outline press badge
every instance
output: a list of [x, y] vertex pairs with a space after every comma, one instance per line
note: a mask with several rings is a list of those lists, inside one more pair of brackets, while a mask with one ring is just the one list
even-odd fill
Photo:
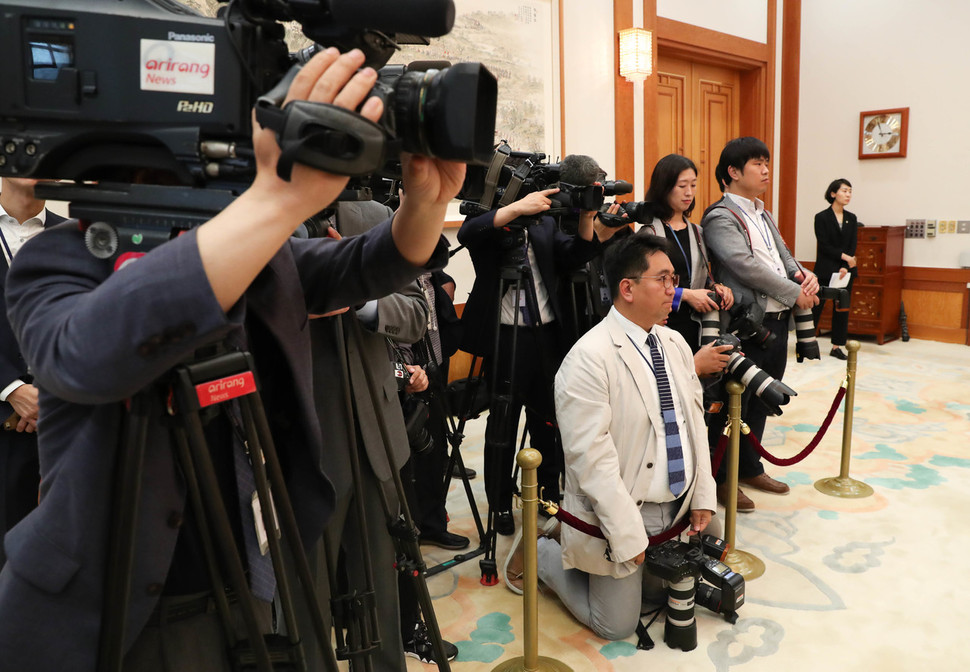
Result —
[[[257, 492], [253, 491], [251, 500], [255, 527], [256, 537], [261, 555], [266, 555], [269, 550], [268, 538], [266, 532], [262, 516], [261, 505]], [[275, 510], [275, 506], [272, 501], [272, 494], [270, 494], [270, 502], [274, 524], [276, 538], [280, 539], [280, 534], [278, 518]]]

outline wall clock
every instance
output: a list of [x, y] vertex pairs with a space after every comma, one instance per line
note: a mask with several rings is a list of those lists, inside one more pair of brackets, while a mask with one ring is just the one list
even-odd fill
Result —
[[859, 159], [890, 158], [905, 157], [907, 152], [908, 120], [909, 108], [897, 108], [883, 110], [860, 112], [859, 146]]

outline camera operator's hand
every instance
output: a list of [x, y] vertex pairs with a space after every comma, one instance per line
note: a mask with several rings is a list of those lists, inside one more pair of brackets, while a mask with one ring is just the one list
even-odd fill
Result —
[[690, 515], [691, 526], [687, 533], [688, 536], [693, 536], [702, 533], [712, 520], [713, 512], [709, 510], [699, 509], [691, 510]]
[[694, 356], [694, 361], [695, 371], [698, 376], [708, 376], [722, 373], [725, 369], [730, 359], [730, 353], [734, 345], [716, 345], [710, 342], [699, 349]]
[[[217, 300], [224, 310], [231, 308], [262, 269], [289, 238], [298, 224], [333, 203], [347, 183], [348, 177], [330, 174], [301, 164], [294, 164], [290, 181], [282, 180], [275, 172], [280, 151], [274, 131], [262, 127], [253, 118], [253, 142], [257, 165], [257, 175], [251, 187], [219, 214], [198, 229], [197, 239], [199, 252], [208, 281]], [[353, 110], [363, 105], [359, 114], [371, 121], [378, 121], [384, 105], [378, 97], [367, 97], [378, 75], [372, 68], [362, 68], [365, 59], [363, 53], [356, 49], [342, 55], [335, 49], [330, 48], [315, 55], [298, 73], [291, 84], [286, 101], [299, 100], [330, 104]]]
[[814, 294], [810, 295], [806, 293], [804, 287], [796, 299], [796, 304], [799, 308], [810, 309], [819, 303], [818, 297]]
[[719, 296], [721, 300], [721, 308], [728, 311], [734, 304], [733, 291], [725, 285], [719, 283], [715, 283], [712, 288]]
[[[597, 238], [601, 243], [605, 242], [618, 232], [621, 227], [612, 227], [604, 225], [599, 217], [595, 215], [594, 220], [594, 231]], [[619, 203], [613, 203], [607, 208], [606, 213], [611, 215], [615, 215], [619, 213], [622, 218], [629, 219], [625, 212], [621, 212], [621, 207]]]
[[31, 433], [36, 430], [39, 409], [38, 404], [38, 389], [31, 384], [23, 384], [11, 391], [7, 397], [7, 400], [20, 417], [15, 431]]
[[410, 379], [404, 390], [408, 395], [425, 391], [429, 385], [429, 380], [426, 372], [420, 365], [405, 365], [405, 367], [411, 375]]
[[397, 249], [406, 260], [415, 265], [422, 266], [427, 262], [438, 243], [443, 227], [448, 204], [456, 196], [464, 181], [465, 164], [415, 154], [401, 153], [403, 179], [402, 184], [407, 196], [401, 203], [392, 221], [392, 233]]
[[816, 275], [810, 271], [806, 270], [804, 271], [799, 271], [794, 274], [794, 278], [801, 283], [801, 288], [803, 293], [813, 297], [819, 290], [819, 283]]
[[716, 302], [712, 300], [708, 294], [708, 290], [704, 289], [695, 290], [691, 289], [683, 289], [681, 297], [681, 301], [686, 303], [695, 311], [701, 314], [720, 309], [720, 307]]
[[497, 210], [493, 220], [493, 226], [500, 228], [520, 217], [526, 217], [540, 214], [550, 209], [552, 201], [547, 197], [558, 192], [560, 188], [552, 188], [541, 191], [532, 192], [512, 203]]

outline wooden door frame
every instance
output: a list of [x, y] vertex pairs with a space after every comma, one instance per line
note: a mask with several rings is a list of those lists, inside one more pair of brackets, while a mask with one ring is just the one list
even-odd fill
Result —
[[[654, 64], [661, 49], [667, 55], [705, 62], [741, 70], [741, 105], [740, 132], [761, 138], [771, 149], [775, 145], [775, 68], [777, 0], [767, 0], [767, 40], [765, 44], [657, 16], [656, 0], [641, 0], [643, 9], [643, 27], [654, 32]], [[786, 0], [783, 15], [785, 48], [781, 63], [783, 79], [781, 155], [774, 160], [776, 178], [764, 196], [765, 203], [771, 204], [776, 181], [780, 195], [777, 215], [782, 236], [793, 242], [795, 234], [795, 186], [797, 178], [798, 71], [801, 0]], [[626, 139], [633, 137], [633, 86], [615, 73], [616, 174], [633, 174], [635, 152]], [[652, 167], [660, 157], [657, 143], [658, 127], [655, 112], [657, 101], [657, 77], [649, 77], [644, 83], [644, 181], [648, 180]], [[614, 0], [614, 27], [618, 29], [632, 25], [634, 0]], [[616, 46], [618, 63], [618, 40]]]

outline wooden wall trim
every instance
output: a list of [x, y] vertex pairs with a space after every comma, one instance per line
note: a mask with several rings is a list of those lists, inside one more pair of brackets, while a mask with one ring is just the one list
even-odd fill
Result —
[[776, 161], [779, 193], [779, 211], [776, 218], [783, 238], [789, 241], [795, 241], [797, 196], [799, 100], [801, 11], [801, 0], [785, 0], [782, 21], [781, 89], [780, 155]]
[[564, 39], [564, 0], [559, 0], [558, 5], [558, 14], [559, 18], [558, 23], [559, 57], [560, 123], [560, 156], [566, 156], [566, 133], [565, 128], [566, 118], [565, 107], [566, 109], [565, 94], [565, 73], [564, 54], [565, 50]]
[[[615, 159], [615, 176], [631, 176], [635, 175], [635, 151], [630, 139], [634, 137], [634, 84], [629, 82], [619, 75], [618, 64], [614, 71]], [[621, 29], [633, 27], [633, 0], [614, 0], [614, 63], [619, 64], [619, 42], [618, 33]]]
[[652, 61], [655, 74], [647, 78], [644, 82], [643, 96], [644, 106], [643, 164], [641, 192], [645, 197], [653, 168], [660, 159], [659, 150], [659, 121], [657, 113], [657, 100], [659, 93], [659, 78], [656, 74], [658, 63], [658, 33], [657, 0], [642, 0], [643, 27], [653, 32], [654, 38], [652, 42]]
[[[662, 17], [656, 17], [656, 33], [658, 43], [664, 48], [664, 52], [676, 56], [738, 67], [745, 69], [755, 67], [770, 60], [769, 45]], [[773, 34], [775, 28], [771, 24], [770, 10], [775, 4], [775, 0], [769, 0], [769, 36]]]

